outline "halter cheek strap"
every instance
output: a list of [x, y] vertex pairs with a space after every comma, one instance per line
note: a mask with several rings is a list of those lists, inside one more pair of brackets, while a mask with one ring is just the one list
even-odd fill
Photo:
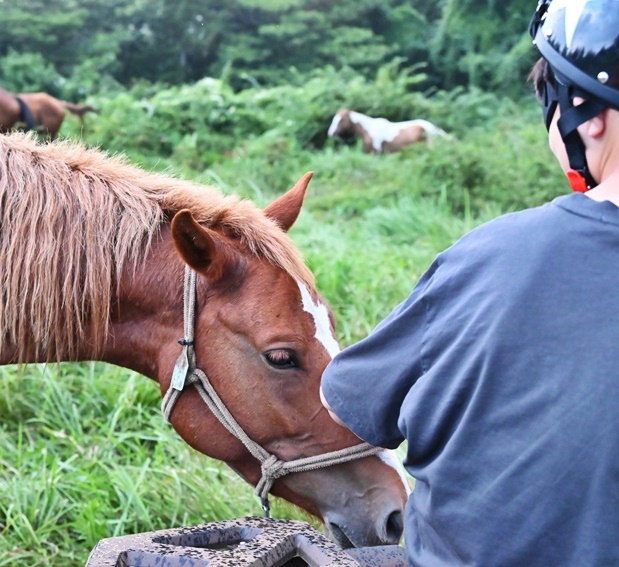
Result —
[[586, 149], [577, 129], [582, 124], [598, 115], [606, 106], [602, 103], [594, 99], [588, 98], [581, 105], [574, 106], [572, 101], [575, 94], [569, 86], [559, 84], [557, 90], [561, 115], [558, 121], [557, 125], [565, 146], [571, 169], [566, 174], [573, 190], [577, 192], [585, 192], [597, 185], [589, 170], [586, 157]]
[[194, 326], [196, 291], [196, 273], [187, 266], [185, 270], [184, 299], [184, 327], [185, 337], [178, 342], [184, 347], [174, 367], [171, 384], [163, 398], [162, 411], [165, 419], [169, 422], [175, 406], [186, 385], [193, 385], [202, 399], [221, 424], [234, 436], [241, 441], [251, 455], [261, 463], [261, 478], [255, 488], [255, 494], [260, 497], [265, 516], [270, 517], [269, 493], [276, 479], [291, 473], [309, 471], [347, 462], [377, 454], [384, 450], [364, 442], [353, 446], [319, 455], [287, 461], [280, 460], [250, 438], [228, 410], [203, 371], [197, 367], [194, 346]]

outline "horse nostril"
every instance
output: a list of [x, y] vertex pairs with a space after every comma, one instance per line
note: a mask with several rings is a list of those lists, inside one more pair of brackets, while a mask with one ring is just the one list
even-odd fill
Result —
[[403, 516], [401, 511], [398, 510], [391, 513], [387, 518], [385, 525], [385, 531], [386, 541], [392, 544], [397, 544], [400, 542], [403, 532]]

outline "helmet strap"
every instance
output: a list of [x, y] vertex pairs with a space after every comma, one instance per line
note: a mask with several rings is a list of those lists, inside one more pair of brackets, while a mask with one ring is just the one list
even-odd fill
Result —
[[577, 129], [582, 124], [601, 113], [607, 105], [595, 99], [587, 98], [581, 105], [573, 106], [574, 90], [569, 86], [557, 83], [557, 91], [561, 116], [558, 121], [558, 128], [563, 140], [571, 169], [567, 174], [572, 189], [577, 192], [584, 192], [596, 186], [597, 182], [593, 178], [589, 170], [586, 158], [586, 149]]

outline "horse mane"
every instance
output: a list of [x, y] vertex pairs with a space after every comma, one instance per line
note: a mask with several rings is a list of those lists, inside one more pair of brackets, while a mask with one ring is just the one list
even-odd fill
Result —
[[224, 195], [215, 189], [161, 174], [150, 173], [130, 164], [121, 156], [112, 156], [70, 141], [42, 144], [27, 134], [17, 133], [0, 137], [0, 344], [16, 345], [18, 362], [27, 356], [48, 360], [76, 353], [78, 340], [88, 328], [96, 351], [108, 337], [112, 301], [119, 285], [119, 277], [125, 268], [137, 268], [162, 227], [180, 209], [189, 209], [198, 221], [238, 239], [249, 252], [279, 267], [312, 289], [315, 285], [313, 276], [292, 240], [252, 202]]

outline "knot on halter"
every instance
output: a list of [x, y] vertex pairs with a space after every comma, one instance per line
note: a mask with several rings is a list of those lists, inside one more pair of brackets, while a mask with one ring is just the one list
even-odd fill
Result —
[[280, 460], [274, 455], [270, 455], [267, 459], [262, 462], [261, 467], [262, 476], [255, 489], [255, 494], [263, 500], [268, 497], [268, 494], [275, 480], [287, 474], [286, 466], [286, 462]]
[[261, 468], [263, 476], [269, 479], [275, 480], [286, 474], [285, 467], [285, 462], [278, 459], [275, 455], [271, 455], [262, 463]]
[[199, 369], [192, 369], [194, 370], [190, 371], [186, 379], [186, 385], [198, 384], [200, 382]]
[[275, 480], [280, 477], [285, 476], [288, 472], [285, 461], [281, 461], [274, 455], [269, 455], [261, 464], [261, 477], [255, 488], [254, 493], [260, 498], [263, 510], [266, 517], [270, 517], [270, 512], [269, 493]]

